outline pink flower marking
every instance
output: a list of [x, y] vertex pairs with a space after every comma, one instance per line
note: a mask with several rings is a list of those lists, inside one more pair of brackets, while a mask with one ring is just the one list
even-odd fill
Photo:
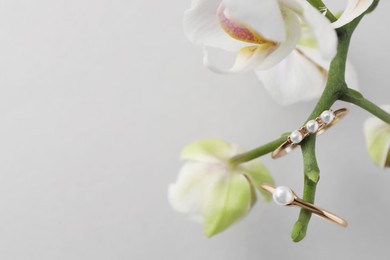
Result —
[[267, 43], [268, 41], [266, 40], [247, 26], [238, 22], [228, 18], [225, 13], [225, 9], [222, 5], [218, 8], [217, 13], [217, 17], [220, 24], [222, 28], [227, 34], [233, 38], [244, 42], [260, 44]]

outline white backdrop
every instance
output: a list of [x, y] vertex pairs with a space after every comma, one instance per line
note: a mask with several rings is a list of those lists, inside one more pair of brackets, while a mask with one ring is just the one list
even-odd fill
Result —
[[[299, 126], [314, 106], [314, 102], [285, 107], [278, 106], [268, 95], [252, 73], [230, 76], [215, 75], [203, 67], [200, 48], [187, 41], [182, 32], [182, 14], [191, 1], [91, 0], [1, 0], [0, 8], [0, 259], [8, 260], [115, 259], [227, 260], [246, 259], [389, 259], [390, 170], [383, 171], [374, 166], [369, 159], [365, 147], [362, 124], [369, 114], [355, 107], [343, 121], [319, 139], [317, 151], [322, 176], [318, 187], [317, 204], [348, 219], [350, 225], [346, 230], [317, 218], [312, 219], [306, 239], [298, 245], [290, 241], [290, 232], [299, 210], [258, 203], [249, 216], [225, 232], [211, 239], [203, 237], [201, 227], [171, 209], [167, 201], [167, 185], [174, 181], [181, 164], [178, 159], [181, 148], [191, 141], [203, 138], [218, 137], [234, 142], [248, 149], [255, 147]], [[377, 11], [365, 18], [355, 35], [351, 48], [351, 58], [359, 73], [362, 93], [379, 104], [389, 103], [388, 64], [390, 60], [389, 1], [382, 1]], [[301, 154], [297, 151], [279, 160], [263, 159], [279, 184], [289, 185], [301, 195], [303, 179]]]

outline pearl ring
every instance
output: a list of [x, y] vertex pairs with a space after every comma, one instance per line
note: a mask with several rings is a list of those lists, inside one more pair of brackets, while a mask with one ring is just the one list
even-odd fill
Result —
[[290, 152], [294, 148], [306, 137], [311, 134], [315, 134], [318, 136], [345, 116], [348, 111], [346, 108], [342, 108], [335, 111], [329, 110], [323, 111], [320, 116], [315, 119], [310, 120], [303, 126], [297, 130], [294, 131], [288, 136], [286, 141], [275, 150], [272, 152], [271, 156], [273, 159], [278, 158]]
[[301, 199], [288, 187], [284, 186], [280, 186], [275, 188], [273, 186], [266, 184], [262, 184], [262, 188], [271, 193], [274, 201], [276, 204], [284, 206], [297, 206], [307, 210], [316, 215], [330, 221], [335, 223], [343, 227], [347, 227], [348, 224], [347, 221], [333, 214]]

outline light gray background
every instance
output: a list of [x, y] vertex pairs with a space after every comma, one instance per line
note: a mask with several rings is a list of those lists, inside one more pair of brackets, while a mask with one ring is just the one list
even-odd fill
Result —
[[[181, 148], [193, 140], [214, 137], [226, 139], [249, 149], [268, 141], [283, 132], [293, 130], [306, 118], [315, 103], [307, 103], [286, 107], [279, 106], [270, 98], [252, 73], [233, 76], [215, 75], [202, 66], [200, 48], [187, 41], [182, 32], [182, 12], [191, 5], [188, 1], [94, 0], [7, 0], [0, 3], [0, 259], [8, 260], [115, 259], [147, 260], [162, 259], [194, 260], [281, 259], [388, 259], [390, 238], [390, 172], [380, 170], [370, 162], [365, 147], [362, 124], [369, 114], [355, 107], [344, 121], [318, 140], [318, 157], [322, 175], [316, 203], [348, 219], [350, 225], [346, 230], [317, 218], [312, 219], [307, 238], [300, 244], [290, 242], [290, 232], [299, 210], [258, 203], [249, 216], [227, 231], [211, 239], [203, 237], [201, 227], [171, 209], [167, 201], [167, 186], [175, 180], [181, 164], [178, 159]], [[358, 70], [363, 94], [380, 104], [389, 103], [389, 64], [390, 60], [389, 1], [383, 1], [377, 11], [365, 19], [356, 33], [351, 48], [351, 59]], [[301, 154], [297, 151], [279, 161], [263, 158], [278, 183], [292, 186], [300, 195], [303, 181]]]

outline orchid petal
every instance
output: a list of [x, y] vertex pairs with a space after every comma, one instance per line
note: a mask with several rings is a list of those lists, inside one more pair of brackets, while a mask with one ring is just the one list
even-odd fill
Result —
[[239, 148], [226, 142], [222, 140], [212, 139], [207, 140], [203, 140], [194, 142], [186, 146], [183, 150], [181, 154], [181, 159], [202, 162], [209, 162], [213, 163], [222, 161], [227, 160], [239, 152], [240, 150]]
[[253, 160], [251, 161], [241, 165], [240, 168], [243, 172], [249, 179], [254, 186], [261, 192], [266, 202], [270, 201], [272, 197], [269, 192], [264, 190], [261, 186], [264, 183], [272, 185], [274, 184], [274, 181], [271, 175], [268, 170], [261, 161], [257, 160]]
[[228, 17], [244, 24], [249, 25], [259, 34], [265, 38], [272, 41], [280, 42], [285, 41], [286, 37], [282, 14], [277, 0], [272, 0], [224, 0], [223, 5], [225, 6]]
[[327, 73], [324, 69], [320, 67], [301, 52], [297, 51], [293, 51], [289, 56], [276, 66], [268, 70], [264, 71], [257, 70], [256, 73], [259, 78], [263, 83], [264, 86], [271, 96], [281, 105], [289, 105], [297, 102], [310, 100], [319, 96], [322, 92], [326, 83]]
[[300, 45], [298, 45], [297, 50], [305, 56], [309, 58], [314, 63], [323, 68], [329, 68], [332, 59], [326, 58], [324, 58], [318, 48], [311, 48]]
[[[390, 167], [390, 125], [384, 122], [377, 118], [373, 117], [366, 120], [364, 126], [364, 130], [366, 138], [366, 142], [369, 154], [370, 157], [375, 164], [383, 168], [386, 167]], [[381, 107], [386, 111], [390, 112], [390, 105]]]
[[204, 207], [204, 232], [206, 236], [210, 237], [224, 230], [239, 220], [247, 214], [251, 208], [252, 202], [252, 193], [250, 184], [245, 176], [237, 173], [233, 173], [227, 178], [214, 183], [214, 185], [208, 189], [208, 192]]
[[237, 51], [243, 47], [247, 46], [248, 44], [237, 40], [229, 36], [221, 27], [217, 19], [216, 18], [217, 10], [222, 0], [193, 0], [191, 8], [184, 13], [184, 20], [183, 22], [184, 32], [188, 39], [194, 43], [203, 46], [207, 46], [219, 48], [229, 51]]
[[266, 59], [267, 56], [271, 54], [275, 47], [272, 43], [262, 44], [257, 46], [253, 46], [242, 48], [237, 54], [236, 59], [232, 67], [227, 69], [220, 68], [212, 64], [209, 59], [209, 55], [207, 50], [208, 49], [204, 48], [203, 64], [211, 70], [217, 73], [224, 74], [228, 74], [240, 72], [248, 70], [253, 69]]
[[301, 35], [301, 31], [300, 22], [296, 14], [290, 10], [285, 8], [282, 8], [285, 23], [286, 31], [287, 36], [286, 41], [280, 43], [271, 54], [266, 57], [255, 69], [261, 70], [268, 69], [274, 66], [280, 62], [294, 50], [296, 46], [299, 41]]
[[362, 14], [372, 5], [373, 1], [374, 0], [349, 0], [346, 8], [338, 20], [332, 24], [336, 28], [337, 28], [341, 27], [349, 23]]
[[[256, 204], [257, 200], [257, 196], [256, 189], [252, 183], [251, 183], [249, 179], [248, 178], [249, 185], [250, 183], [251, 197], [251, 207], [252, 207]], [[246, 175], [245, 177], [247, 177]]]
[[297, 13], [302, 13], [303, 9], [302, 8], [301, 2], [298, 1], [300, 0], [278, 0], [279, 4], [284, 7], [289, 9]]
[[204, 203], [208, 190], [212, 187], [226, 175], [226, 172], [224, 168], [217, 165], [192, 162], [187, 162], [182, 168], [180, 172], [176, 183], [170, 185], [168, 191], [168, 199], [172, 207], [177, 211], [181, 213], [188, 214], [190, 218], [198, 222], [203, 222], [203, 211]]
[[[325, 59], [321, 54], [318, 49], [314, 48], [310, 48], [304, 47], [300, 44], [298, 50], [304, 54], [305, 56], [316, 64], [321, 68], [326, 69], [324, 68], [329, 68], [331, 61], [331, 59]], [[357, 90], [359, 89], [359, 83], [357, 73], [352, 63], [348, 60], [347, 60], [346, 64], [345, 79], [348, 86], [350, 88]]]
[[302, 45], [302, 41], [313, 45], [311, 46], [306, 47], [318, 48], [321, 54], [325, 59], [330, 60], [334, 57], [337, 51], [337, 44], [338, 40], [336, 32], [327, 18], [324, 16], [305, 1], [300, 1], [302, 2], [303, 10], [302, 18], [304, 22], [303, 32], [303, 36], [301, 40]]
[[359, 84], [358, 75], [355, 68], [352, 63], [348, 60], [347, 60], [346, 64], [345, 79], [346, 82], [348, 87], [352, 89], [359, 90]]

